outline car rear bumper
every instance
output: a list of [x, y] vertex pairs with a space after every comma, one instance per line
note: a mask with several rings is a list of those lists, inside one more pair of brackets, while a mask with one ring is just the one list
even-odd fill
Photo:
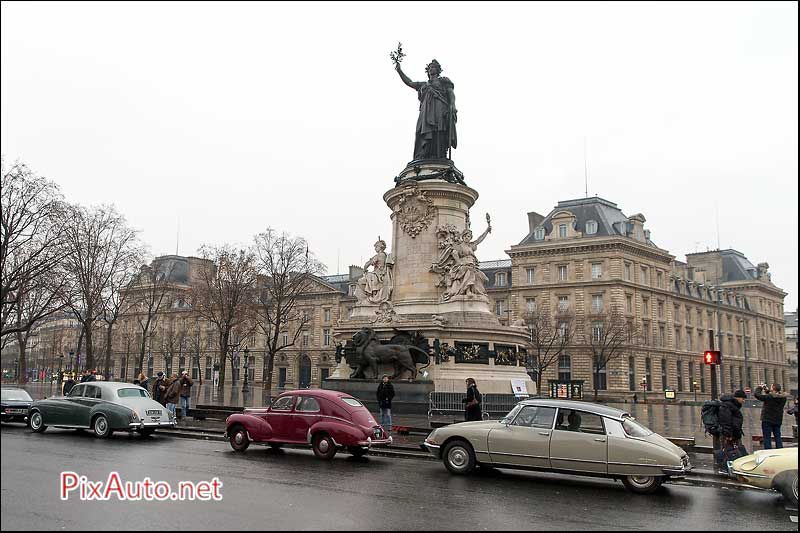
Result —
[[133, 430], [145, 429], [156, 428], [165, 428], [163, 427], [173, 428], [177, 426], [177, 421], [173, 420], [174, 421], [162, 422], [133, 422], [129, 424], [129, 428]]
[[388, 446], [392, 444], [393, 438], [390, 436], [385, 439], [375, 439], [367, 438], [367, 440], [358, 442], [358, 446], [369, 448], [374, 447], [379, 447]]

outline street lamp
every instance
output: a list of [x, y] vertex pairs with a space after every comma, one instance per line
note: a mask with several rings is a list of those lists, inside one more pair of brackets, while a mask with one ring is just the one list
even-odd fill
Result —
[[248, 383], [249, 356], [249, 350], [247, 345], [244, 350], [244, 365], [243, 363], [245, 375], [242, 390], [242, 392], [249, 392]]

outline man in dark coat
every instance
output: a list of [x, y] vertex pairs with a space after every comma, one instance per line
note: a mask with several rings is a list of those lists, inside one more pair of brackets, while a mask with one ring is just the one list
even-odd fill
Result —
[[747, 451], [741, 443], [741, 439], [743, 435], [743, 416], [741, 412], [741, 407], [746, 399], [746, 395], [742, 390], [738, 390], [731, 394], [725, 394], [720, 397], [720, 405], [718, 413], [718, 420], [720, 428], [721, 452], [715, 451], [715, 458], [717, 463], [720, 467], [725, 468], [727, 461], [746, 455]]
[[162, 399], [163, 392], [165, 391], [165, 379], [163, 371], [158, 371], [156, 380], [153, 382], [151, 395], [154, 400], [157, 401], [163, 405], [165, 405], [165, 403]]
[[787, 396], [781, 392], [781, 385], [773, 383], [769, 391], [766, 391], [766, 383], [756, 388], [754, 395], [757, 399], [763, 402], [761, 417], [764, 449], [771, 449], [771, 436], [774, 435], [776, 448], [782, 448], [781, 427], [783, 416], [783, 410], [787, 400]]
[[466, 379], [467, 390], [466, 397], [461, 400], [465, 405], [465, 421], [478, 421], [482, 420], [481, 403], [482, 405], [482, 396], [477, 387], [475, 380], [471, 377]]
[[76, 383], [73, 377], [72, 373], [68, 373], [66, 381], [63, 384], [63, 394], [64, 396], [68, 396], [70, 392], [75, 385]]
[[391, 416], [392, 400], [395, 394], [393, 386], [390, 382], [388, 375], [384, 374], [382, 380], [377, 389], [376, 395], [380, 412], [380, 423], [388, 435], [391, 432], [392, 426]]

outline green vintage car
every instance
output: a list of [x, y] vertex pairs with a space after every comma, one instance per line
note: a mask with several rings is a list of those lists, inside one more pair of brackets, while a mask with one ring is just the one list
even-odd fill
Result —
[[665, 479], [682, 477], [692, 469], [686, 452], [634, 420], [627, 412], [607, 406], [568, 400], [533, 399], [522, 401], [501, 420], [458, 423], [434, 430], [422, 445], [442, 460], [452, 474], [467, 474], [476, 466], [548, 471], [572, 474], [608, 477], [621, 480], [627, 489], [635, 493], [648, 494], [655, 492]]
[[139, 432], [142, 436], [148, 436], [158, 428], [175, 427], [176, 421], [172, 413], [159, 403], [151, 399], [147, 391], [140, 386], [122, 382], [93, 381], [75, 385], [67, 396], [58, 396], [35, 401], [31, 406], [29, 412], [30, 428], [37, 433], [44, 432], [48, 426], [81, 430], [92, 429], [99, 438], [107, 438], [115, 431]]

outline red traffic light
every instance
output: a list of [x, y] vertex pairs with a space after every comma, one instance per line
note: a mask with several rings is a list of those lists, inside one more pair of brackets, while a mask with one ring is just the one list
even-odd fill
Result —
[[703, 358], [705, 365], [719, 364], [719, 358], [720, 352], [715, 350], [704, 351]]

